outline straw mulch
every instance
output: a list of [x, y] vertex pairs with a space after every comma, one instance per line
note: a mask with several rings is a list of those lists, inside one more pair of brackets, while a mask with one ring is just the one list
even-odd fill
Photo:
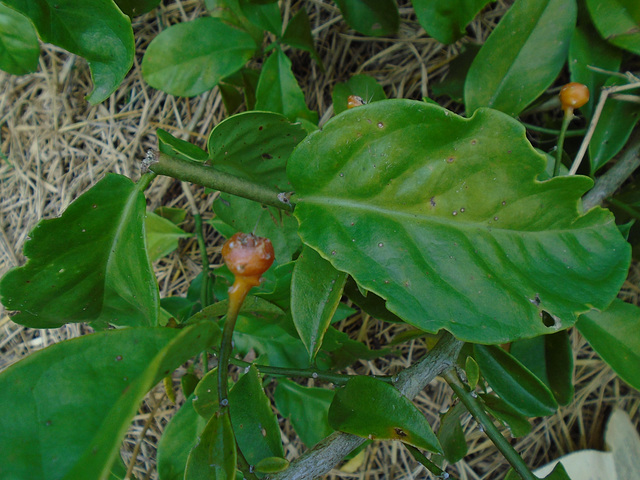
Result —
[[[25, 261], [21, 251], [30, 230], [40, 219], [58, 216], [76, 197], [108, 172], [116, 172], [137, 179], [146, 150], [156, 146], [155, 129], [159, 127], [203, 147], [210, 129], [227, 116], [217, 89], [193, 99], [175, 98], [148, 87], [141, 78], [140, 61], [147, 44], [164, 26], [203, 15], [201, 0], [163, 1], [163, 7], [134, 20], [139, 55], [131, 72], [117, 92], [100, 105], [90, 106], [84, 99], [92, 87], [86, 62], [50, 45], [43, 45], [39, 72], [19, 78], [0, 73], [0, 183], [2, 190], [0, 197], [0, 275]], [[464, 42], [484, 40], [511, 2], [500, 1], [491, 5], [469, 26], [469, 36], [453, 46], [444, 46], [427, 36], [413, 17], [408, 2], [401, 2], [402, 25], [396, 39], [368, 39], [345, 27], [334, 4], [326, 0], [305, 1], [326, 71], [322, 73], [305, 52], [288, 51], [310, 108], [319, 111], [322, 123], [332, 116], [331, 93], [334, 84], [360, 72], [376, 77], [390, 98], [423, 98], [443, 75]], [[588, 347], [575, 331], [572, 338], [576, 357], [576, 400], [553, 416], [535, 421], [533, 434], [512, 441], [530, 465], [539, 466], [567, 452], [585, 448], [602, 448], [603, 426], [612, 407], [619, 406], [630, 414], [636, 425], [640, 422], [640, 395], [626, 386]], [[121, 449], [126, 463], [136, 456], [134, 472], [137, 478], [157, 478], [154, 462], [157, 442], [175, 409], [160, 386], [146, 398]], [[376, 442], [367, 448], [352, 473], [334, 470], [329, 478], [395, 479], [428, 478], [426, 470], [415, 462], [397, 442]], [[91, 331], [83, 325], [68, 325], [56, 330], [31, 330], [17, 326], [5, 313], [0, 319], [0, 370], [41, 348]], [[469, 442], [469, 456], [446, 471], [462, 479], [502, 478], [507, 469], [506, 462], [472, 420], [466, 419], [465, 428]], [[196, 241], [184, 241], [178, 250], [155, 264], [162, 296], [183, 294], [200, 267]], [[189, 197], [193, 195], [204, 218], [211, 218], [212, 197], [196, 186], [187, 187], [167, 178], [157, 178], [147, 193], [150, 209], [162, 204], [189, 208]], [[379, 347], [390, 341], [398, 329], [359, 314], [343, 322], [341, 327], [353, 337]], [[393, 373], [419, 359], [425, 350], [421, 342], [415, 341], [402, 348], [403, 355], [354, 365], [352, 371], [380, 374]], [[449, 388], [437, 380], [416, 399], [435, 426], [452, 399]], [[303, 452], [289, 424], [282, 422], [288, 455], [293, 458]], [[211, 228], [206, 230], [210, 258], [219, 263], [219, 239]], [[640, 274], [636, 269], [624, 291], [637, 302]], [[286, 0], [281, 2], [288, 18], [298, 10], [300, 1]], [[182, 228], [192, 232], [193, 224], [190, 218]]]

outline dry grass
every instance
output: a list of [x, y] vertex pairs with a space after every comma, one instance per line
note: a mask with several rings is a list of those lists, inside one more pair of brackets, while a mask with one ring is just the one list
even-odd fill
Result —
[[[0, 73], [0, 150], [6, 158], [0, 161], [0, 275], [25, 261], [20, 252], [30, 230], [41, 219], [57, 216], [80, 194], [109, 171], [139, 178], [139, 165], [147, 149], [156, 146], [155, 129], [159, 127], [203, 147], [209, 130], [227, 115], [217, 89], [193, 99], [179, 99], [151, 89], [141, 79], [139, 64], [146, 45], [163, 26], [199, 17], [203, 12], [200, 0], [174, 1], [135, 21], [138, 54], [134, 68], [117, 92], [101, 105], [91, 106], [83, 98], [90, 90], [90, 76], [85, 62], [51, 46], [43, 46], [39, 72], [19, 78]], [[338, 10], [326, 0], [308, 0], [306, 4], [326, 71], [322, 72], [305, 53], [289, 51], [310, 107], [319, 111], [322, 123], [332, 116], [331, 93], [334, 84], [362, 72], [373, 76], [383, 85], [389, 97], [420, 98], [429, 94], [430, 85], [446, 73], [448, 63], [458, 53], [461, 43], [446, 47], [427, 37], [407, 7], [401, 8], [403, 23], [396, 39], [368, 39], [349, 30], [340, 20]], [[532, 435], [512, 441], [531, 466], [538, 466], [567, 452], [583, 448], [602, 448], [603, 425], [613, 405], [628, 411], [637, 425], [640, 420], [640, 395], [626, 386], [591, 351], [577, 333], [572, 334], [576, 357], [576, 401], [553, 416], [536, 421]], [[154, 463], [157, 441], [175, 409], [160, 387], [147, 397], [122, 447], [127, 463], [139, 442], [135, 470], [137, 478], [157, 478]], [[6, 315], [0, 321], [0, 370], [45, 346], [87, 333], [88, 327], [70, 324], [57, 330], [29, 330], [16, 325]], [[428, 478], [423, 468], [416, 464], [399, 444], [378, 442], [367, 448], [361, 467], [353, 474], [334, 471], [329, 478], [388, 479]], [[469, 442], [469, 456], [447, 471], [461, 479], [502, 478], [507, 464], [472, 420], [467, 419], [465, 428]], [[194, 240], [182, 243], [180, 249], [155, 265], [162, 296], [184, 293], [191, 279], [199, 272], [199, 258]], [[376, 347], [389, 342], [398, 329], [358, 315], [343, 322], [342, 329]], [[354, 365], [352, 370], [361, 373], [393, 373], [417, 360], [426, 351], [418, 340], [403, 346], [402, 355]], [[149, 208], [164, 205], [188, 207], [182, 185], [167, 178], [158, 178], [148, 192]], [[452, 400], [446, 385], [437, 380], [416, 399], [435, 425], [439, 414]], [[506, 8], [502, 1], [492, 5], [470, 25], [470, 36], [462, 42], [485, 39]], [[205, 218], [211, 217], [211, 198], [196, 187], [190, 187]], [[640, 275], [635, 270], [625, 290], [629, 298], [638, 301]], [[293, 457], [303, 450], [285, 424], [286, 449]], [[210, 257], [215, 259], [220, 245], [213, 231], [207, 230]], [[298, 2], [283, 1], [285, 14], [290, 17], [299, 7]], [[190, 219], [183, 228], [193, 229]]]

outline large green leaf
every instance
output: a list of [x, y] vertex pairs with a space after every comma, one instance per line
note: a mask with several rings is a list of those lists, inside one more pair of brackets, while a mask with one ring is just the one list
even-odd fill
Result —
[[134, 36], [129, 18], [121, 12], [112, 0], [88, 0], [80, 2], [76, 0], [2, 0], [4, 4], [22, 13], [30, 19], [44, 42], [52, 43], [86, 59], [90, 65], [94, 88], [87, 99], [92, 103], [98, 103], [106, 99], [119, 85], [133, 64], [134, 50]]
[[324, 259], [313, 249], [305, 247], [299, 257], [294, 268], [291, 289], [291, 313], [297, 330], [309, 353], [311, 360], [313, 360], [321, 347], [322, 341], [341, 298], [346, 279], [346, 274], [338, 271], [328, 261]]
[[236, 480], [236, 465], [237, 451], [233, 431], [228, 413], [218, 412], [211, 417], [201, 434], [200, 439], [193, 448], [188, 456], [184, 480]]
[[509, 427], [511, 434], [515, 437], [520, 437], [529, 434], [532, 428], [527, 417], [511, 406], [501, 398], [493, 394], [480, 394], [479, 396], [482, 400], [487, 411], [497, 419], [501, 421]]
[[12, 74], [21, 75], [35, 71], [38, 66], [39, 48], [38, 39], [34, 28], [30, 21], [22, 14], [0, 3], [0, 69]]
[[334, 0], [339, 7], [347, 24], [362, 34], [370, 36], [382, 36], [395, 34], [399, 26], [399, 14], [397, 5], [394, 0]]
[[76, 479], [103, 479], [108, 477], [110, 468], [119, 451], [122, 440], [143, 397], [158, 381], [193, 355], [206, 348], [216, 335], [216, 330], [206, 323], [181, 330], [143, 327], [102, 332], [60, 343], [33, 354], [4, 371], [0, 376], [0, 409], [11, 414], [0, 416], [0, 450], [4, 453], [0, 476], [23, 480]]
[[30, 233], [30, 240], [24, 245], [24, 255], [30, 259], [26, 265], [10, 271], [0, 280], [0, 295], [6, 309], [20, 311], [13, 318], [15, 322], [34, 328], [54, 328], [70, 322], [92, 322], [100, 327], [108, 324], [134, 326], [153, 325], [157, 324], [158, 304], [158, 287], [147, 256], [144, 231], [145, 199], [142, 190], [144, 184], [135, 184], [124, 176], [109, 174], [70, 205], [60, 218], [41, 221]]
[[394, 386], [371, 377], [363, 376], [355, 376], [349, 380], [345, 386], [337, 391], [329, 411], [328, 417], [330, 425], [335, 429], [371, 439], [398, 440], [437, 453], [443, 453], [438, 440], [423, 413], [407, 398], [402, 395]]
[[470, 68], [465, 85], [465, 102], [468, 115], [472, 114], [477, 108], [485, 106], [494, 108], [515, 116], [547, 89], [555, 79], [565, 63], [569, 42], [575, 25], [577, 10], [575, 0], [518, 0], [507, 12], [481, 49]]
[[174, 95], [185, 96], [194, 96], [213, 88], [224, 78], [240, 69], [251, 57], [257, 48], [252, 36], [243, 31], [228, 25], [218, 18], [204, 17], [188, 22], [173, 25], [155, 37], [147, 49], [142, 62], [142, 72], [146, 81], [153, 87]]
[[590, 312], [581, 316], [577, 324], [579, 331], [589, 342], [593, 348], [611, 367], [621, 378], [640, 392], [640, 310], [637, 306], [626, 303], [620, 300], [615, 300], [608, 309], [603, 312]]
[[475, 344], [474, 349], [474, 356], [480, 368], [482, 374], [494, 391], [508, 404], [521, 414], [531, 417], [543, 416], [553, 414], [557, 409], [558, 405], [550, 390], [535, 376], [511, 355], [499, 347]]
[[311, 134], [296, 149], [288, 163], [288, 174], [297, 193], [295, 215], [300, 221], [299, 236], [339, 270], [349, 273], [361, 286], [386, 299], [389, 310], [420, 329], [431, 332], [445, 328], [461, 339], [486, 343], [497, 343], [548, 333], [572, 325], [579, 314], [594, 308], [605, 309], [615, 296], [626, 276], [631, 252], [615, 225], [611, 213], [597, 207], [580, 216], [579, 198], [592, 184], [590, 179], [578, 176], [557, 178], [543, 182], [535, 180], [547, 163], [525, 139], [525, 130], [519, 123], [496, 111], [483, 109], [467, 120], [436, 106], [408, 100], [387, 100], [349, 110], [329, 121], [322, 131]]
[[476, 15], [490, 0], [412, 0], [415, 12], [420, 24], [430, 36], [445, 44], [451, 44], [466, 34], [466, 27]]
[[587, 0], [587, 6], [590, 14], [597, 29], [604, 38], [611, 43], [634, 53], [640, 55], [640, 3], [636, 0]]

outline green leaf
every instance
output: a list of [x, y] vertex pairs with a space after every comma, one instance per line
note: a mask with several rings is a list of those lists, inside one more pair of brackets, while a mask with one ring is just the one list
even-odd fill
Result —
[[216, 413], [209, 420], [200, 436], [200, 440], [191, 451], [188, 457], [184, 480], [236, 480], [236, 445], [229, 415], [222, 413]]
[[138, 16], [148, 12], [152, 10], [160, 4], [160, 0], [114, 0], [122, 12], [126, 14], [130, 17]]
[[264, 33], [262, 29], [249, 21], [244, 14], [240, 6], [239, 0], [205, 0], [205, 5], [212, 17], [217, 18], [250, 34], [254, 41], [256, 46], [261, 45], [263, 40]]
[[495, 392], [508, 404], [521, 414], [532, 417], [551, 415], [556, 411], [558, 406], [550, 390], [535, 376], [511, 355], [499, 347], [475, 344], [474, 349], [474, 355], [483, 376]]
[[337, 390], [328, 415], [329, 423], [334, 429], [371, 439], [398, 440], [437, 453], [443, 453], [438, 440], [423, 413], [407, 398], [402, 395], [394, 386], [373, 378], [365, 376], [353, 376], [344, 387]]
[[437, 437], [444, 452], [444, 456], [448, 462], [452, 464], [458, 462], [466, 455], [468, 450], [464, 432], [461, 425], [460, 417], [468, 413], [463, 403], [458, 403], [452, 407], [442, 416], [439, 429], [438, 430]]
[[318, 123], [318, 114], [308, 109], [304, 95], [291, 69], [292, 64], [287, 56], [280, 48], [276, 48], [263, 64], [256, 92], [256, 109], [279, 113], [294, 121], [299, 117], [306, 119], [316, 124]]
[[41, 221], [30, 233], [30, 240], [24, 245], [24, 255], [30, 259], [26, 265], [12, 270], [5, 275], [0, 283], [0, 295], [6, 309], [21, 311], [12, 318], [15, 322], [34, 328], [53, 328], [72, 322], [92, 322], [98, 326], [112, 325], [127, 326], [156, 325], [158, 310], [158, 286], [147, 255], [144, 233], [145, 199], [141, 190], [144, 186], [119, 175], [108, 174], [105, 178], [73, 202], [59, 218]]
[[520, 0], [511, 7], [491, 34], [474, 60], [468, 73], [465, 85], [465, 100], [467, 115], [471, 114], [480, 107], [492, 107], [513, 116], [517, 115], [549, 87], [558, 75], [566, 60], [569, 43], [576, 22], [577, 8], [574, 0]]
[[208, 372], [199, 382], [194, 392], [193, 405], [195, 412], [207, 421], [215, 414], [219, 411], [218, 387], [217, 374], [217, 367]]
[[146, 81], [153, 87], [174, 95], [183, 96], [194, 96], [213, 88], [224, 78], [237, 71], [249, 60], [256, 50], [256, 45], [251, 35], [226, 24], [218, 18], [205, 17], [171, 26], [154, 38], [147, 49], [142, 62], [142, 72]]
[[480, 46], [474, 43], [464, 44], [464, 50], [455, 57], [449, 65], [449, 71], [446, 77], [439, 82], [432, 85], [431, 88], [432, 96], [446, 95], [453, 100], [459, 103], [463, 103], [464, 95], [464, 87], [468, 72], [471, 65], [480, 49]]
[[417, 17], [420, 24], [428, 34], [440, 42], [446, 44], [450, 44], [466, 35], [466, 27], [476, 15], [490, 0], [412, 0], [413, 6]]
[[596, 67], [608, 71], [617, 72], [621, 66], [622, 51], [612, 46], [601, 38], [593, 26], [589, 23], [578, 26], [574, 31], [570, 43], [568, 64], [571, 75], [571, 81], [584, 84], [589, 88], [590, 96], [588, 103], [579, 109], [587, 118], [591, 118], [593, 110], [598, 99], [599, 93], [607, 78], [607, 74], [593, 70], [588, 67]]
[[596, 27], [602, 36], [608, 41], [614, 45], [634, 53], [640, 56], [640, 4], [635, 0], [587, 0], [587, 8]]
[[282, 32], [282, 18], [280, 13], [280, 9], [277, 3], [259, 4], [252, 2], [249, 0], [239, 0], [239, 5], [244, 15], [253, 24], [278, 36], [280, 36]]
[[184, 404], [171, 419], [163, 433], [158, 444], [157, 465], [159, 480], [183, 480], [189, 452], [196, 443], [206, 424], [206, 420], [197, 414], [193, 406], [194, 396], [188, 396]]
[[556, 333], [517, 341], [511, 344], [510, 353], [538, 378], [549, 388], [560, 405], [568, 405], [573, 399], [574, 394], [573, 377], [573, 353], [567, 330]]
[[387, 98], [382, 86], [372, 77], [363, 74], [353, 76], [345, 83], [337, 83], [334, 88], [332, 94], [333, 105], [335, 114], [338, 114], [348, 109], [348, 97], [351, 95], [356, 95], [360, 97], [367, 103], [383, 100]]
[[475, 360], [472, 356], [467, 356], [465, 363], [465, 371], [467, 378], [469, 386], [473, 389], [477, 386], [480, 376], [479, 366]]
[[459, 339], [487, 343], [500, 343], [558, 330], [573, 325], [578, 314], [597, 308], [605, 308], [616, 295], [627, 274], [630, 247], [621, 236], [609, 211], [596, 208], [580, 216], [578, 200], [592, 184], [589, 178], [577, 176], [556, 178], [542, 183], [535, 180], [547, 163], [525, 139], [525, 128], [516, 121], [496, 111], [484, 109], [468, 120], [436, 106], [408, 100], [388, 100], [352, 109], [327, 122], [322, 131], [311, 134], [300, 143], [289, 160], [287, 172], [297, 194], [295, 214], [300, 223], [299, 236], [339, 270], [349, 273], [360, 286], [386, 299], [388, 309], [417, 328], [434, 333], [445, 327]]
[[188, 160], [203, 162], [208, 159], [208, 154], [203, 150], [189, 142], [180, 139], [175, 137], [165, 130], [159, 128], [155, 131], [158, 138], [159, 148], [163, 153]]
[[18, 11], [30, 19], [43, 42], [51, 43], [86, 59], [90, 67], [94, 88], [87, 98], [93, 104], [100, 103], [111, 95], [120, 84], [132, 66], [134, 54], [134, 36], [129, 18], [120, 11], [112, 0], [93, 0], [80, 2], [72, 0], [2, 0], [5, 5]]
[[[547, 480], [573, 480], [567, 473], [562, 463], [558, 462], [553, 469], [554, 470], [543, 479]], [[510, 469], [504, 479], [505, 480], [521, 480], [522, 477], [512, 469]]]
[[145, 230], [147, 238], [148, 247], [148, 254], [151, 261], [154, 261], [167, 255], [177, 249], [179, 239], [191, 237], [192, 234], [185, 232], [170, 221], [152, 212], [148, 212], [145, 219]]
[[492, 394], [480, 394], [479, 396], [482, 400], [488, 412], [496, 418], [508, 426], [511, 432], [514, 437], [521, 437], [531, 433], [532, 427], [527, 417], [523, 415], [516, 410], [499, 397]]
[[263, 459], [255, 465], [256, 472], [261, 473], [278, 473], [283, 471], [288, 468], [290, 463], [285, 458], [275, 457], [269, 457]]
[[0, 69], [15, 75], [22, 75], [36, 71], [38, 67], [38, 61], [40, 50], [37, 36], [34, 28], [29, 19], [17, 11], [0, 3]]
[[154, 213], [170, 221], [174, 224], [177, 225], [181, 223], [185, 220], [186, 216], [186, 210], [182, 208], [169, 207], [165, 206], [160, 206], [154, 210]]
[[328, 261], [324, 259], [314, 250], [305, 246], [296, 263], [293, 273], [291, 289], [291, 311], [296, 328], [309, 353], [312, 362], [321, 346], [326, 331], [329, 327], [332, 318], [341, 299], [346, 279], [346, 274], [338, 271]]
[[378, 37], [395, 34], [399, 26], [399, 14], [397, 5], [394, 0], [334, 0], [342, 12], [343, 17], [347, 24], [360, 33], [369, 36]]
[[640, 310], [637, 306], [626, 303], [620, 300], [615, 300], [607, 310], [601, 312], [593, 311], [581, 316], [577, 324], [578, 331], [586, 338], [597, 353], [621, 378], [635, 389], [640, 391], [640, 334]]
[[269, 457], [284, 457], [284, 453], [277, 419], [271, 407], [270, 402], [263, 389], [261, 379], [256, 368], [252, 366], [238, 381], [229, 392], [229, 405], [232, 423], [238, 445], [243, 454], [250, 465], [255, 465], [262, 460]]
[[[627, 142], [634, 128], [640, 119], [640, 107], [638, 103], [615, 99], [609, 96], [602, 111], [589, 145], [589, 155], [592, 175], [619, 153]], [[618, 77], [611, 77], [605, 84], [606, 86], [625, 85], [629, 81]]]
[[3, 453], [3, 477], [25, 480], [103, 478], [109, 474], [110, 468], [119, 452], [122, 440], [144, 396], [158, 381], [193, 355], [206, 348], [215, 337], [216, 331], [208, 324], [199, 324], [182, 330], [142, 327], [101, 332], [56, 344], [33, 354], [5, 370], [0, 376], [0, 407], [11, 414], [0, 417], [0, 449]]
[[371, 292], [367, 292], [366, 296], [361, 293], [355, 281], [350, 276], [346, 282], [344, 292], [353, 303], [370, 315], [377, 319], [392, 323], [397, 323], [402, 322], [402, 319], [387, 309], [385, 305], [385, 300], [379, 296]]
[[182, 391], [185, 398], [188, 398], [195, 390], [200, 380], [198, 376], [192, 373], [188, 372], [181, 377], [180, 382]]
[[334, 431], [328, 423], [328, 410], [334, 395], [334, 391], [315, 387], [304, 387], [286, 379], [279, 379], [274, 394], [275, 403], [282, 416], [289, 419], [296, 433], [307, 448], [311, 448]]
[[324, 66], [320, 57], [316, 51], [312, 34], [310, 21], [304, 6], [291, 19], [287, 25], [281, 41], [293, 47], [309, 52], [322, 71], [324, 71]]

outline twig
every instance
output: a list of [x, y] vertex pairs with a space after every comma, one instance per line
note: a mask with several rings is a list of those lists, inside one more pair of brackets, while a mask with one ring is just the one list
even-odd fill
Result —
[[[340, 432], [334, 432], [310, 450], [292, 462], [288, 469], [278, 474], [268, 477], [272, 480], [310, 480], [320, 477], [328, 472], [353, 450], [362, 444], [366, 439], [353, 435]], [[463, 343], [457, 340], [450, 334], [444, 333], [437, 345], [419, 362], [398, 375], [394, 385], [407, 397], [412, 399], [429, 383], [438, 375], [452, 366], [459, 353]]]

